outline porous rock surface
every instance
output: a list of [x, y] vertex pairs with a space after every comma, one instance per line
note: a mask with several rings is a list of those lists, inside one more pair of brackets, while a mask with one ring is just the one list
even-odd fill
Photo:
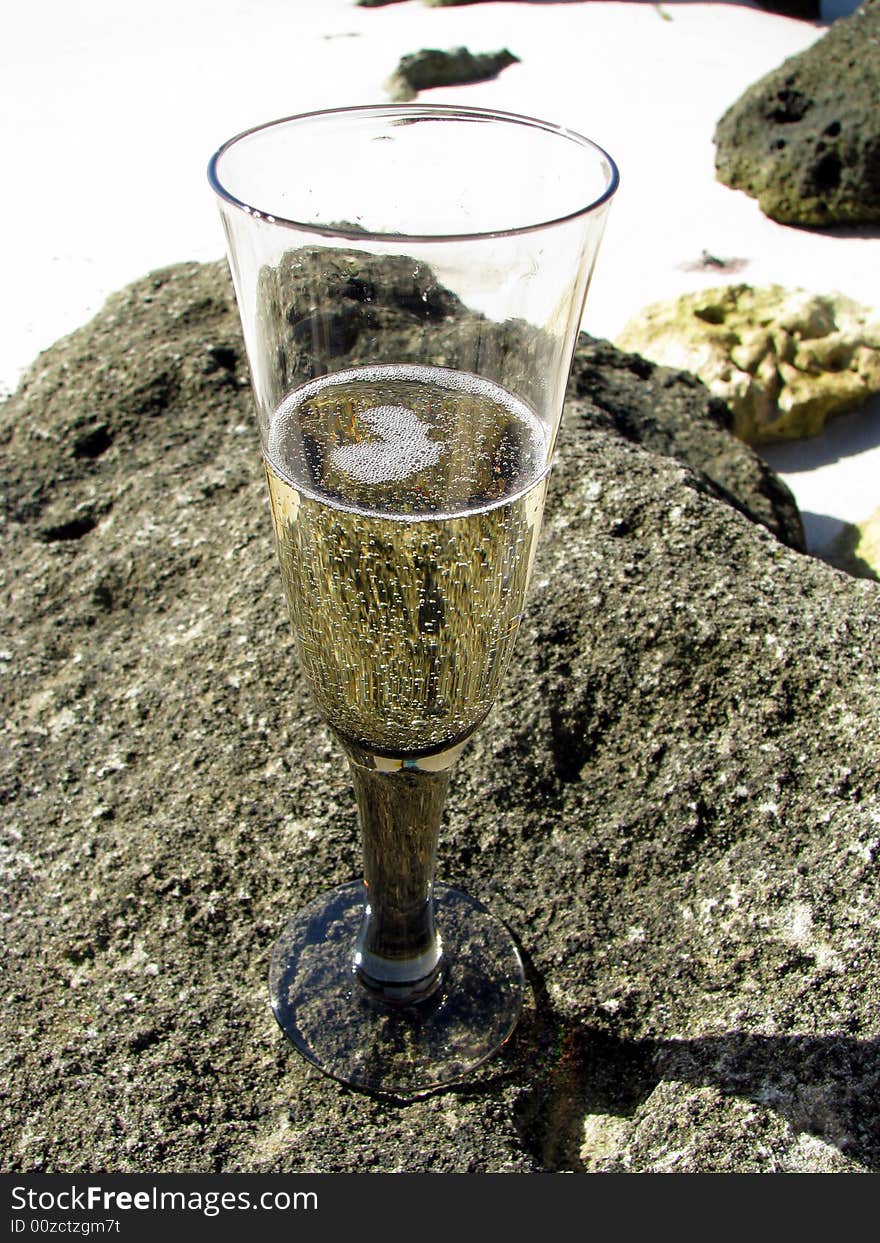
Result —
[[820, 295], [803, 290], [733, 284], [686, 294], [644, 308], [627, 323], [617, 339], [618, 346], [641, 353], [659, 363], [692, 371], [731, 408], [734, 433], [752, 445], [819, 435], [829, 417], [856, 408], [880, 391], [880, 315], [840, 294]]
[[[458, 765], [441, 840], [440, 875], [488, 902], [520, 938], [530, 985], [525, 1014], [510, 1044], [466, 1086], [408, 1102], [369, 1098], [322, 1076], [287, 1047], [268, 1009], [265, 981], [269, 948], [291, 910], [359, 871], [355, 808], [341, 757], [304, 695], [284, 617], [237, 322], [224, 269], [184, 264], [122, 290], [93, 322], [43, 354], [0, 414], [4, 467], [2, 662], [5, 940], [0, 1161], [10, 1171], [859, 1171], [880, 1168], [877, 959], [880, 750], [876, 584], [852, 579], [786, 546], [734, 496], [735, 468], [722, 486], [677, 456], [672, 417], [638, 440], [638, 408], [681, 394], [698, 422], [699, 385], [588, 342], [576, 367], [531, 595], [513, 665], [496, 708]], [[709, 444], [728, 435], [730, 461], [751, 453], [709, 418]]]
[[819, 40], [750, 86], [719, 120], [715, 132], [717, 176], [724, 184], [753, 195], [766, 215], [782, 223], [803, 226], [855, 225], [880, 222], [880, 0], [866, 0], [851, 16], [835, 20]]

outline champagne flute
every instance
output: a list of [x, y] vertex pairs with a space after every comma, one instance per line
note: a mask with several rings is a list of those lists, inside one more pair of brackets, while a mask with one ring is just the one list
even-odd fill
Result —
[[209, 178], [218, 200], [249, 362], [281, 573], [302, 675], [351, 769], [362, 835], [363, 878], [318, 897], [289, 920], [271, 954], [270, 994], [275, 1015], [294, 1047], [325, 1072], [358, 1088], [404, 1096], [461, 1080], [494, 1053], [512, 1033], [521, 1008], [524, 973], [510, 931], [478, 901], [433, 881], [439, 829], [452, 767], [489, 712], [510, 659], [525, 602], [566, 384], [586, 293], [618, 175], [612, 159], [592, 142], [554, 124], [480, 108], [412, 105], [346, 108], [292, 117], [253, 128], [225, 143], [210, 161]]

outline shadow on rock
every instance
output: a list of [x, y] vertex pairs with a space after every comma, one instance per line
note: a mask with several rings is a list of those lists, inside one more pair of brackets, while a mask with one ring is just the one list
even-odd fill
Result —
[[[814, 1137], [868, 1170], [880, 1170], [880, 1040], [860, 1040], [840, 1035], [760, 1035], [741, 1032], [681, 1039], [626, 1039], [564, 1020], [548, 1008], [521, 1031], [515, 1056], [532, 1058], [539, 1068], [533, 1081], [517, 1101], [516, 1123], [524, 1143], [544, 1170], [585, 1172], [598, 1167], [589, 1153], [591, 1119], [598, 1118], [616, 1142], [601, 1153], [604, 1171], [633, 1171], [634, 1134], [647, 1118], [676, 1130], [658, 1106], [661, 1084], [680, 1089], [686, 1109], [694, 1113], [688, 1089], [712, 1088], [716, 1097], [733, 1098], [773, 1112], [795, 1132]], [[711, 1169], [711, 1157], [702, 1168]]]

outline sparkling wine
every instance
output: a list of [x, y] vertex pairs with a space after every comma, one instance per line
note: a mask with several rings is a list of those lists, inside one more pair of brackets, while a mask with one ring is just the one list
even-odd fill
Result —
[[355, 368], [313, 381], [289, 394], [273, 415], [267, 440], [266, 466], [280, 565], [301, 667], [320, 710], [341, 738], [376, 754], [398, 757], [423, 756], [448, 749], [467, 738], [489, 712], [510, 658], [522, 612], [543, 510], [549, 458], [544, 427], [528, 407], [495, 384], [461, 372], [417, 366], [385, 365]]

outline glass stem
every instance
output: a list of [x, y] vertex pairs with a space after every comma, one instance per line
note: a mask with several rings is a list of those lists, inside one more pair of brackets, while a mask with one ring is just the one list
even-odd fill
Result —
[[364, 989], [394, 1004], [407, 1004], [431, 995], [440, 984], [443, 971], [442, 947], [434, 922], [433, 882], [439, 828], [455, 753], [406, 764], [367, 755], [346, 745], [353, 778], [361, 825], [366, 896], [364, 919], [355, 947], [354, 972]]

